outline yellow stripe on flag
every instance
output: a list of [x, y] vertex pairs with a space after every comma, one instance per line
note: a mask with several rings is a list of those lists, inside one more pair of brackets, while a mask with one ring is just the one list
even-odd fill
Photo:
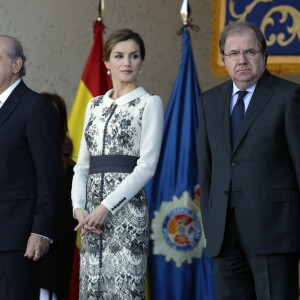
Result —
[[83, 81], [81, 80], [79, 84], [77, 92], [75, 98], [68, 120], [68, 125], [70, 137], [72, 139], [74, 148], [72, 154], [72, 158], [75, 162], [77, 161], [80, 144], [82, 134], [84, 117], [85, 115], [85, 109], [89, 101], [93, 96]]
[[80, 231], [77, 231], [76, 240], [76, 246], [79, 250], [80, 248], [81, 239], [80, 235]]

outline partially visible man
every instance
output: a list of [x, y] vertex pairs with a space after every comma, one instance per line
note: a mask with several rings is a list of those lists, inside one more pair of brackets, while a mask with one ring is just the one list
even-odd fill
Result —
[[216, 299], [245, 300], [255, 299], [268, 300], [298, 300], [298, 268], [300, 245], [300, 85], [271, 75], [266, 68], [267, 54], [266, 41], [261, 31], [255, 25], [245, 22], [228, 24], [221, 35], [219, 43], [221, 55], [231, 79], [224, 83], [202, 94], [199, 116], [198, 147], [198, 156], [201, 190], [201, 209], [207, 241], [207, 254], [213, 257]]
[[44, 100], [42, 96], [28, 88], [20, 78], [25, 75], [25, 59], [22, 46], [18, 40], [10, 36], [0, 35], [0, 139], [1, 143], [0, 152], [0, 299], [11, 300], [29, 300], [38, 299], [39, 289], [39, 272], [40, 264], [39, 260], [48, 250], [49, 244], [54, 237], [56, 200], [61, 170], [59, 126], [58, 115], [53, 105], [48, 101]]

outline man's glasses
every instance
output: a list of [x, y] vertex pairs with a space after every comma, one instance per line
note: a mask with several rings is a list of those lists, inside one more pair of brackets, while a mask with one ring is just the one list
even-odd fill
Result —
[[237, 60], [240, 55], [241, 54], [245, 56], [248, 59], [254, 58], [258, 52], [259, 53], [263, 51], [262, 50], [256, 51], [252, 49], [251, 49], [241, 52], [235, 51], [231, 51], [231, 52], [227, 54], [223, 52], [223, 55], [233, 60]]

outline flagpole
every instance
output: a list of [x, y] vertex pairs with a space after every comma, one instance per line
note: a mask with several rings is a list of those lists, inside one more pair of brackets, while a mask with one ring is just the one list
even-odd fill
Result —
[[98, 13], [98, 21], [101, 21], [102, 19], [103, 13], [105, 6], [104, 0], [99, 0]]
[[192, 24], [192, 19], [190, 19], [191, 14], [191, 10], [188, 0], [183, 0], [182, 5], [180, 10], [180, 14], [182, 18], [183, 24], [183, 25], [177, 32], [178, 35], [182, 35], [183, 30], [190, 28], [195, 31], [198, 32], [200, 31], [200, 27], [194, 24]]
[[183, 0], [182, 5], [180, 10], [180, 14], [182, 18], [183, 22], [183, 25], [187, 25], [188, 23], [188, 0]]

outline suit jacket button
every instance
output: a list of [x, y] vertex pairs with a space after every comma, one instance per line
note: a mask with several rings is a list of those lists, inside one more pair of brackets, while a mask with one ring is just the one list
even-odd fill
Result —
[[235, 167], [236, 165], [235, 161], [234, 163], [233, 161], [231, 164], [232, 167]]

